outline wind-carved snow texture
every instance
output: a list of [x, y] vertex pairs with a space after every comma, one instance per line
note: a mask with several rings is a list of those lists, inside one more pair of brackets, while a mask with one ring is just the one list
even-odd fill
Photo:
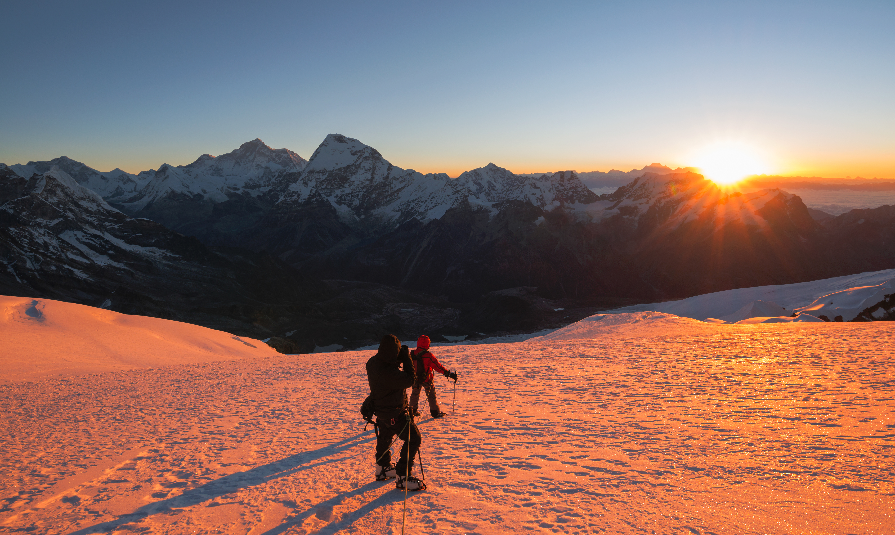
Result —
[[[455, 406], [451, 383], [438, 378], [436, 385], [445, 420], [421, 419], [422, 459], [429, 490], [407, 496], [406, 533], [734, 533], [739, 534], [890, 533], [894, 520], [895, 385], [892, 351], [895, 329], [890, 323], [856, 324], [715, 325], [648, 312], [595, 319], [524, 343], [434, 347], [440, 362], [459, 371]], [[405, 495], [373, 479], [373, 431], [363, 428], [358, 409], [368, 390], [364, 368], [371, 351], [173, 365], [0, 384], [0, 452], [0, 526], [7, 530], [41, 533], [400, 533]]]

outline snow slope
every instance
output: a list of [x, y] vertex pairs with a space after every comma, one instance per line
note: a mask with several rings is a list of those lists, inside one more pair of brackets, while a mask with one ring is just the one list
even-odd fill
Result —
[[[702, 320], [713, 318], [723, 319], [736, 314], [744, 307], [750, 307], [753, 302], [760, 301], [772, 303], [789, 310], [799, 309], [814, 315], [826, 313], [807, 309], [822, 296], [860, 287], [880, 285], [895, 278], [895, 269], [891, 269], [794, 284], [784, 285], [774, 285], [730, 290], [701, 295], [681, 300], [637, 305], [612, 310], [606, 312], [617, 313], [655, 311]], [[831, 315], [826, 314], [831, 319], [841, 312]], [[866, 300], [869, 294], [861, 298]]]
[[742, 320], [757, 317], [773, 317], [790, 316], [793, 312], [775, 303], [758, 300], [744, 306], [732, 314], [718, 318], [728, 323], [735, 323]]
[[798, 313], [808, 313], [815, 316], [826, 315], [830, 320], [840, 315], [844, 321], [850, 321], [865, 309], [877, 304], [884, 299], [886, 295], [895, 294], [895, 279], [891, 279], [879, 284], [856, 287], [831, 293], [818, 298], [808, 305], [797, 309]]
[[202, 358], [213, 354], [212, 342], [242, 344], [223, 333], [174, 337], [165, 322], [113, 325], [87, 316], [106, 313], [81, 307], [61, 314], [47, 303], [40, 328], [29, 315], [3, 325], [5, 348], [22, 346], [32, 368], [27, 382], [11, 377], [8, 366], [0, 367], [0, 531], [56, 534], [123, 533], [364, 534], [405, 533], [651, 533], [748, 534], [890, 533], [895, 509], [895, 481], [892, 476], [895, 429], [894, 323], [713, 325], [663, 314], [640, 313], [592, 318], [528, 342], [434, 348], [442, 363], [459, 371], [454, 405], [452, 385], [439, 377], [436, 386], [447, 419], [421, 418], [423, 468], [430, 489], [407, 496], [373, 479], [373, 431], [362, 427], [358, 408], [368, 389], [363, 365], [372, 351], [294, 356], [249, 354], [246, 358], [160, 365], [163, 351], [142, 361], [153, 367], [120, 366], [111, 371], [55, 377], [33, 357], [77, 363], [93, 357], [86, 345], [42, 344], [26, 333], [62, 334], [60, 316], [83, 322], [66, 340], [92, 338], [96, 348], [118, 344], [142, 327], [141, 338], [119, 350], [138, 353], [141, 342], [182, 355], [193, 344], [208, 344]]
[[185, 323], [154, 318], [127, 315], [103, 309], [45, 299], [0, 296], [0, 366], [3, 370], [0, 381], [28, 381], [43, 378], [127, 370], [231, 359], [251, 359], [269, 357], [277, 353], [264, 343]]
[[795, 317], [779, 316], [755, 316], [734, 322], [742, 325], [748, 324], [771, 323], [818, 323], [826, 321], [810, 314], [804, 313]]

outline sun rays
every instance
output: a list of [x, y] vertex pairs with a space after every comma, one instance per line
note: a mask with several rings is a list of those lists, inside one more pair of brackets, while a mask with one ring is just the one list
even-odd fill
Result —
[[703, 148], [695, 154], [693, 163], [705, 177], [719, 185], [731, 185], [749, 176], [769, 172], [769, 166], [765, 158], [754, 148], [740, 142], [718, 142]]

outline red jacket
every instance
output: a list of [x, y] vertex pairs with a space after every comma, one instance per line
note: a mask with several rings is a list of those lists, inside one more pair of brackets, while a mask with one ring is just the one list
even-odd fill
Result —
[[[416, 377], [424, 377], [424, 382], [431, 382], [433, 379], [433, 371], [438, 371], [443, 374], [448, 373], [448, 370], [442, 366], [438, 360], [426, 349], [417, 348], [411, 351], [412, 357], [416, 371]], [[421, 371], [419, 366], [424, 366]]]

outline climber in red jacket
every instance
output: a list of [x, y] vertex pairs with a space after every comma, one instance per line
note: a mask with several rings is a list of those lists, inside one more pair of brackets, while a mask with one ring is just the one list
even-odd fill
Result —
[[415, 369], [415, 379], [410, 399], [410, 409], [414, 416], [419, 416], [418, 406], [420, 393], [420, 389], [424, 388], [427, 396], [431, 414], [433, 418], [441, 418], [446, 415], [440, 409], [437, 402], [433, 381], [433, 372], [437, 371], [456, 382], [457, 374], [446, 369], [441, 364], [429, 350], [430, 340], [428, 336], [423, 335], [418, 338], [417, 348], [411, 351], [411, 356]]

